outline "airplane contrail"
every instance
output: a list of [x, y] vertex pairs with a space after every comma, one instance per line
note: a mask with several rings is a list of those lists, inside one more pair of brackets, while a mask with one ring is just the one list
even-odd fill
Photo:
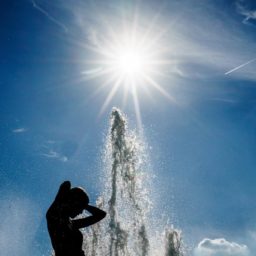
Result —
[[256, 61], [256, 58], [252, 59], [234, 68], [226, 72], [225, 75], [227, 75], [245, 66], [255, 61]]
[[34, 8], [41, 12], [43, 14], [50, 20], [56, 24], [60, 27], [66, 32], [68, 32], [68, 30], [66, 26], [62, 23], [49, 14], [49, 13], [39, 6], [35, 1], [36, 0], [31, 0], [31, 2]]

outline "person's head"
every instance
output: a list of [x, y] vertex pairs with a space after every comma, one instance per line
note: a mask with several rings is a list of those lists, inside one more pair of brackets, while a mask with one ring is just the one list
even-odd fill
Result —
[[70, 189], [68, 193], [67, 204], [68, 202], [69, 208], [69, 215], [72, 219], [73, 218], [82, 212], [86, 207], [89, 203], [89, 198], [85, 190], [79, 187], [75, 187], [71, 189]]

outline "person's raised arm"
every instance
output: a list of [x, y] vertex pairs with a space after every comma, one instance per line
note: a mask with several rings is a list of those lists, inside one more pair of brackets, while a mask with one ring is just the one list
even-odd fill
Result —
[[67, 195], [71, 188], [71, 184], [70, 181], [64, 181], [60, 186], [56, 196], [55, 199], [55, 201], [59, 201], [63, 199], [66, 195], [67, 197]]
[[48, 210], [46, 214], [47, 219], [53, 216], [54, 215], [56, 215], [56, 210], [59, 209], [60, 211], [61, 203], [63, 200], [67, 195], [71, 188], [71, 184], [70, 181], [64, 181], [60, 186], [54, 201], [53, 202]]
[[98, 222], [103, 219], [106, 215], [106, 212], [96, 207], [89, 205], [88, 204], [85, 208], [85, 210], [86, 210], [92, 214], [91, 216], [79, 219], [73, 220], [72, 223], [74, 228], [78, 229], [86, 227], [94, 224]]

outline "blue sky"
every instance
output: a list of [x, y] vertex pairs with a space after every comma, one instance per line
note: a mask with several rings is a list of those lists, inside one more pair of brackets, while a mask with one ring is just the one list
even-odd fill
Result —
[[149, 153], [155, 176], [153, 192], [155, 200], [155, 211], [159, 206], [174, 225], [183, 230], [184, 241], [192, 248], [196, 248], [195, 255], [231, 255], [248, 255], [255, 250], [256, 226], [255, 182], [256, 124], [256, 63], [255, 59], [256, 21], [256, 4], [251, 1], [195, 1], [83, 1], [9, 0], [1, 4], [0, 59], [1, 72], [0, 81], [0, 146], [1, 150], [0, 167], [0, 211], [2, 218], [0, 226], [0, 246], [7, 255], [48, 255], [51, 247], [46, 228], [44, 215], [61, 182], [68, 178], [73, 184], [86, 187], [94, 201], [100, 193], [99, 183], [101, 150], [108, 127], [109, 114], [113, 106], [119, 106], [128, 116], [132, 129], [138, 125], [132, 94], [128, 90], [127, 103], [123, 103], [124, 88], [120, 87], [105, 108], [100, 112], [113, 84], [100, 88], [110, 74], [101, 75], [102, 66], [87, 61], [101, 56], [93, 50], [105, 42], [112, 30], [117, 38], [121, 24], [132, 24], [136, 16], [136, 25], [143, 36], [149, 30], [148, 40], [158, 39], [154, 46], [159, 58], [168, 62], [160, 67], [160, 75], [153, 77], [165, 92], [147, 85], [148, 94], [138, 85], [137, 91], [142, 124], [147, 142], [150, 147]]

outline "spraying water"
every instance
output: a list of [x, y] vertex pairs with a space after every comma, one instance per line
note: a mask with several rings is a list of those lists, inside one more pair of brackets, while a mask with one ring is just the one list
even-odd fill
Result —
[[180, 234], [177, 230], [166, 228], [162, 234], [157, 235], [156, 230], [149, 220], [148, 214], [151, 208], [151, 204], [149, 198], [149, 192], [147, 184], [148, 178], [146, 170], [148, 165], [147, 157], [143, 143], [138, 139], [134, 133], [128, 131], [127, 126], [127, 122], [123, 114], [118, 109], [114, 108], [111, 114], [111, 122], [104, 155], [105, 188], [102, 195], [97, 201], [97, 205], [106, 210], [108, 214], [105, 220], [93, 226], [92, 229], [84, 233], [84, 247], [85, 255], [94, 256], [173, 256], [181, 256], [182, 254]]

